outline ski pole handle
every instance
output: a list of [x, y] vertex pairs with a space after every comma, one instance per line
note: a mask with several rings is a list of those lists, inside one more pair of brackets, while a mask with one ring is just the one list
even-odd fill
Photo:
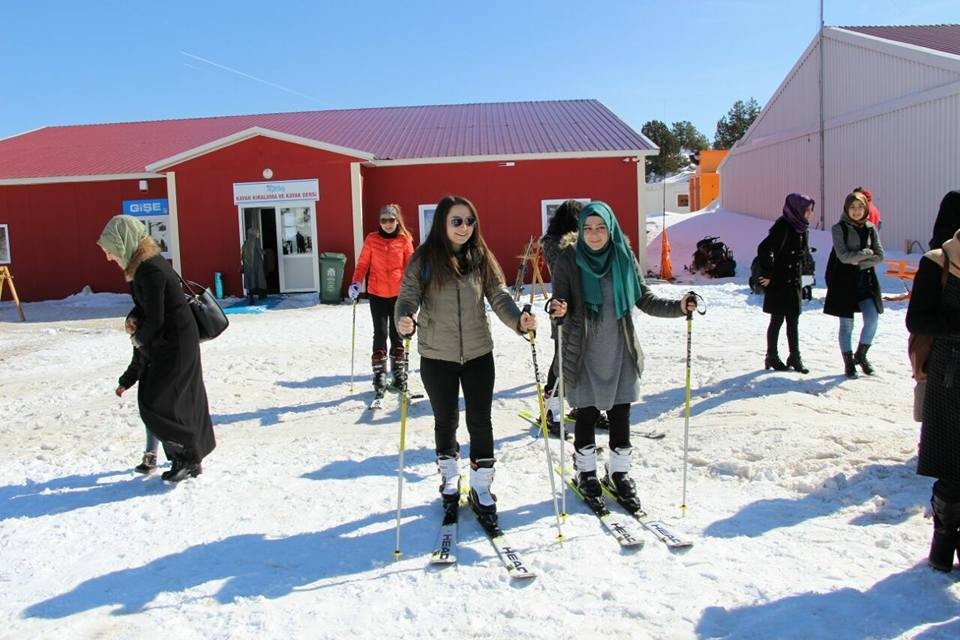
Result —
[[[530, 303], [523, 305], [521, 312], [521, 320], [523, 314], [531, 315], [531, 310], [532, 308]], [[531, 339], [535, 339], [536, 334], [535, 330], [530, 330], [529, 332]]]
[[412, 313], [405, 316], [411, 320], [413, 326], [413, 330], [410, 333], [406, 334], [398, 331], [400, 337], [406, 339], [410, 339], [416, 333], [416, 329], [418, 324]]
[[547, 314], [550, 315], [554, 323], [558, 326], [562, 325], [566, 316], [567, 315], [556, 317], [553, 316], [551, 306], [553, 301], [556, 301], [560, 303], [566, 303], [566, 300], [559, 298], [555, 298], [551, 297], [546, 303], [544, 309]]

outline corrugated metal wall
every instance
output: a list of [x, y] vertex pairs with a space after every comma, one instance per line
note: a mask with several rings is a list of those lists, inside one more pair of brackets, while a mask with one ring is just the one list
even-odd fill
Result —
[[[825, 136], [825, 221], [827, 228], [838, 220], [844, 196], [858, 184], [870, 188], [883, 219], [882, 239], [886, 247], [903, 252], [906, 241], [917, 240], [926, 247], [941, 198], [948, 190], [960, 188], [960, 62], [941, 56], [930, 57], [913, 50], [903, 57], [895, 55], [899, 47], [882, 42], [880, 47], [846, 32], [826, 31], [825, 99], [827, 124]], [[819, 141], [817, 127], [818, 47], [814, 44], [808, 49], [745, 138], [734, 149], [720, 168], [722, 205], [728, 209], [774, 220], [780, 213], [785, 194], [798, 190], [819, 199]]]

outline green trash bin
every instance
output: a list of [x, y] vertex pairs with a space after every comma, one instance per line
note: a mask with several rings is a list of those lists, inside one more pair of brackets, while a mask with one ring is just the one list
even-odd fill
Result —
[[344, 253], [322, 252], [319, 257], [320, 263], [320, 299], [321, 303], [339, 304], [341, 300], [341, 293], [344, 268], [347, 258]]

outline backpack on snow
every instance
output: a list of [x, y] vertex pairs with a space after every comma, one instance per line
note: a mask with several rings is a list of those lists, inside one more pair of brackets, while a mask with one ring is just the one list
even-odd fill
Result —
[[706, 237], [697, 243], [697, 248], [693, 255], [693, 271], [701, 271], [712, 277], [718, 278], [735, 276], [736, 264], [733, 253], [726, 244], [718, 240], [718, 237]]

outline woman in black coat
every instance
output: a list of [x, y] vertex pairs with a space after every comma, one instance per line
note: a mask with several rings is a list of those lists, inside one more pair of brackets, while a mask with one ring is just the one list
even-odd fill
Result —
[[952, 239], [944, 242], [941, 249], [928, 252], [920, 261], [913, 287], [906, 318], [907, 329], [913, 334], [934, 337], [926, 366], [926, 390], [923, 402], [921, 431], [918, 454], [917, 474], [935, 478], [931, 499], [934, 516], [934, 530], [928, 562], [935, 570], [948, 571], [952, 570], [954, 552], [960, 557], [960, 437], [960, 299], [960, 231], [956, 231]]
[[141, 363], [138, 393], [140, 415], [147, 428], [162, 441], [167, 458], [172, 461], [172, 468], [161, 475], [164, 480], [175, 482], [202, 474], [201, 460], [216, 447], [203, 380], [197, 326], [186, 300], [178, 275], [160, 254], [160, 248], [147, 234], [144, 225], [134, 217], [123, 215], [112, 218], [106, 225], [98, 242], [108, 259], [118, 264], [131, 284], [135, 307], [131, 313], [138, 324], [130, 340], [139, 353]]
[[[860, 366], [865, 374], [872, 375], [874, 369], [866, 357], [876, 332], [879, 314], [883, 312], [882, 297], [874, 266], [883, 262], [884, 253], [876, 227], [868, 219], [869, 202], [863, 193], [855, 191], [846, 196], [840, 221], [831, 227], [833, 247], [827, 264], [825, 278], [827, 289], [823, 312], [840, 318], [838, 338], [847, 378], [857, 378], [856, 365]], [[852, 336], [855, 313], [862, 313], [863, 323], [856, 353], [852, 348]]]
[[[758, 258], [762, 274], [759, 280], [764, 289], [763, 311], [771, 315], [767, 333], [766, 369], [785, 370], [792, 368], [803, 374], [810, 373], [802, 361], [799, 349], [798, 322], [801, 310], [802, 268], [808, 251], [808, 227], [816, 202], [808, 196], [792, 192], [786, 197], [782, 215], [771, 228], [768, 235], [758, 246]], [[780, 329], [786, 320], [789, 355], [785, 364], [778, 355], [778, 342]]]

